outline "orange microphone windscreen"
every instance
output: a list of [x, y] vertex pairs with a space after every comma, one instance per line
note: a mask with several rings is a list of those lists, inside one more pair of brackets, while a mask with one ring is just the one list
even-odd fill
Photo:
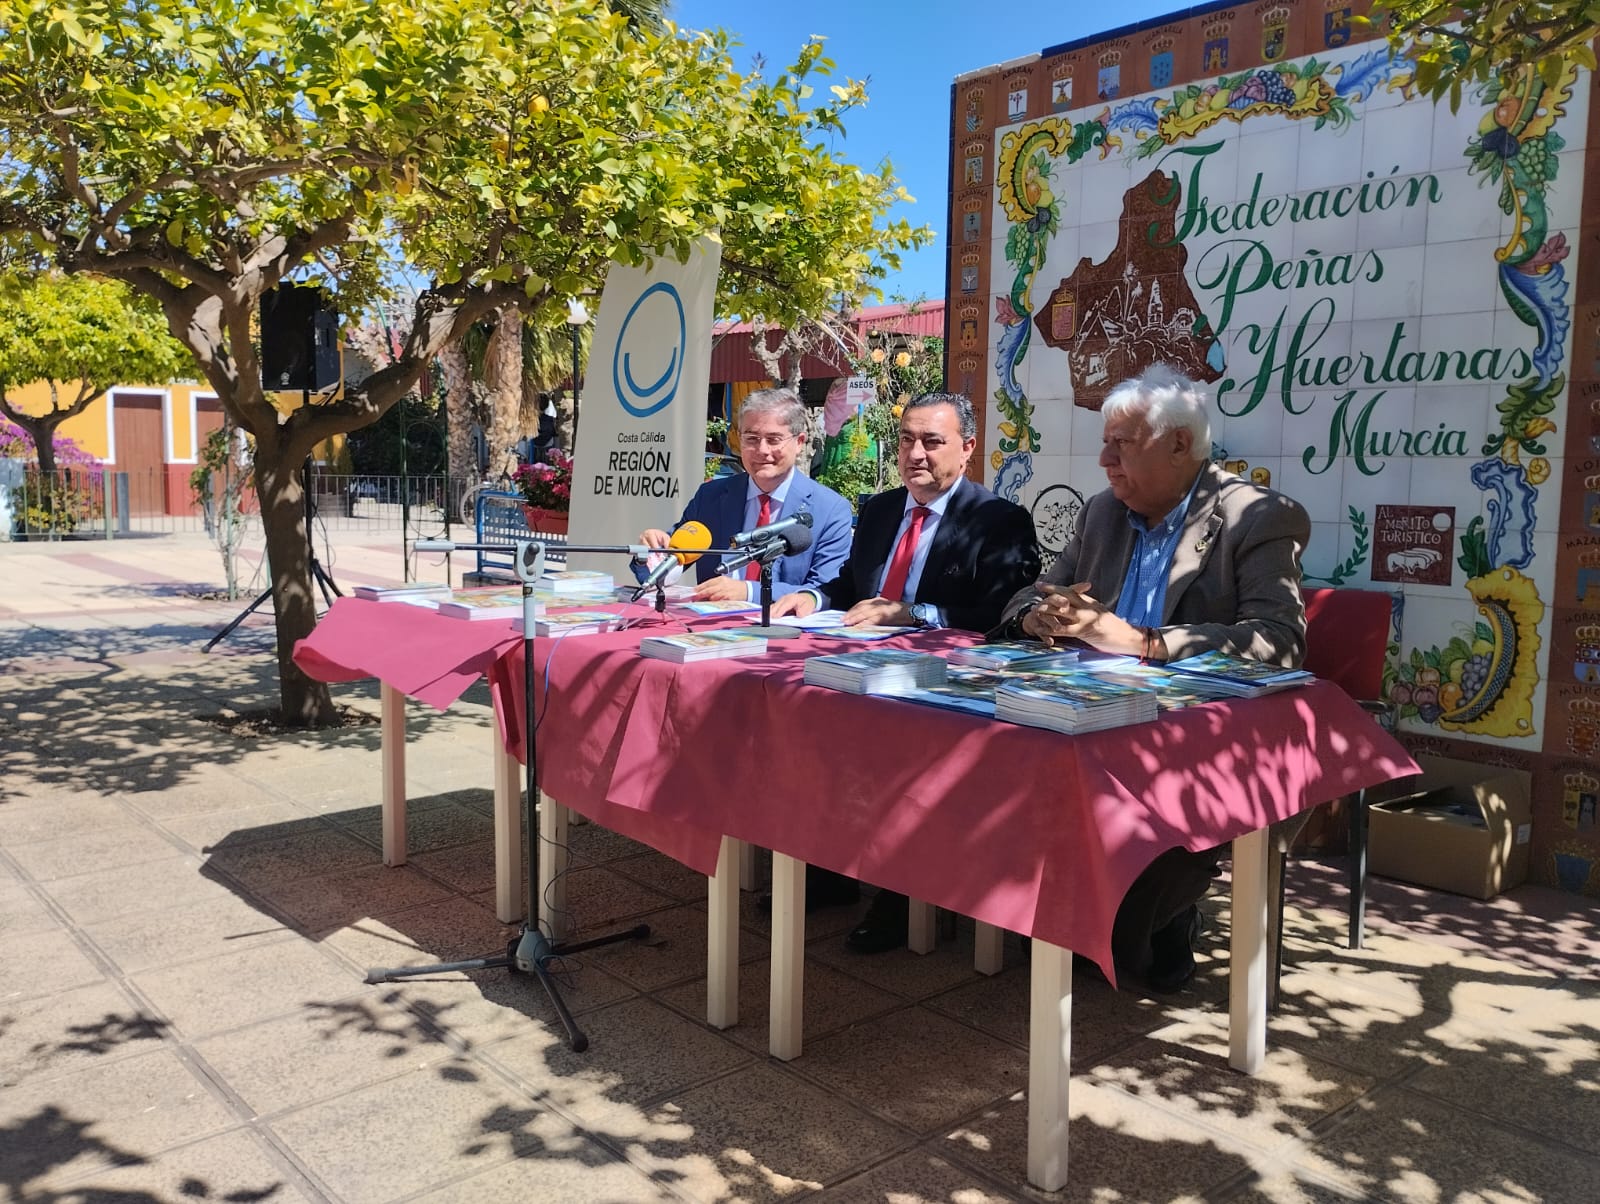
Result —
[[712, 547], [712, 533], [708, 527], [699, 521], [690, 521], [677, 528], [671, 535], [668, 548], [676, 551], [676, 559], [682, 565], [687, 566], [699, 559], [700, 550]]

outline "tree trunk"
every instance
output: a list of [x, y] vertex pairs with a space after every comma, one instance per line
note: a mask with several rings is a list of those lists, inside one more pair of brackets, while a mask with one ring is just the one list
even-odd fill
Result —
[[337, 714], [327, 685], [308, 677], [291, 658], [297, 642], [311, 634], [317, 620], [305, 514], [305, 485], [302, 459], [281, 445], [257, 446], [255, 470], [275, 606], [282, 723], [289, 726], [318, 727], [336, 724]]
[[47, 489], [53, 480], [56, 469], [56, 462], [53, 444], [54, 432], [60, 420], [50, 421], [53, 415], [37, 416], [19, 415], [14, 416], [14, 421], [28, 434], [34, 443], [41, 476]]
[[494, 480], [515, 470], [517, 462], [515, 447], [518, 436], [523, 377], [522, 314], [515, 306], [508, 306], [498, 312], [495, 328], [485, 352], [484, 373], [488, 394], [489, 420], [486, 432], [488, 452], [488, 476]]
[[470, 365], [464, 348], [458, 339], [438, 352], [437, 360], [442, 373], [448, 438], [447, 453], [448, 474], [458, 490], [465, 488], [467, 482], [476, 481], [478, 474], [473, 450]]
[[36, 434], [35, 441], [41, 475], [49, 482], [53, 480], [56, 470], [56, 462], [53, 445], [53, 428], [46, 428], [41, 439]]

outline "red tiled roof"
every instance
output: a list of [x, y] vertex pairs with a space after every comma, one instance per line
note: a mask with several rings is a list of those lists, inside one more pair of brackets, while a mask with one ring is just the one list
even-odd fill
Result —
[[[714, 324], [710, 377], [712, 383], [767, 379], [767, 374], [751, 349], [752, 328], [749, 322], [726, 320]], [[876, 330], [923, 336], [943, 334], [945, 304], [942, 300], [915, 306], [901, 304], [862, 308], [848, 319], [860, 335]], [[802, 368], [804, 378], [836, 377], [847, 373], [848, 365], [842, 352], [838, 357], [806, 356]], [[777, 340], [769, 334], [769, 345]]]

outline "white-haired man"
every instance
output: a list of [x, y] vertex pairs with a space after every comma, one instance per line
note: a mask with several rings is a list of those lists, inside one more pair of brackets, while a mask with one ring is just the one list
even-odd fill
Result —
[[[1310, 534], [1309, 517], [1294, 500], [1225, 472], [1210, 461], [1211, 437], [1205, 397], [1192, 381], [1163, 364], [1116, 388], [1103, 405], [1103, 446], [1099, 459], [1110, 485], [1084, 506], [1069, 544], [1039, 582], [1012, 597], [995, 635], [1036, 637], [1048, 644], [1073, 639], [1098, 650], [1160, 661], [1178, 659], [1213, 649], [1286, 666], [1298, 665], [1304, 654], [1305, 625], [1300, 558]], [[1127, 891], [1113, 929], [1113, 949], [1120, 971], [1145, 979], [1154, 990], [1177, 990], [1194, 974], [1192, 943], [1199, 924], [1198, 904], [1216, 871], [1217, 851], [1191, 852], [1180, 847], [1160, 856]]]

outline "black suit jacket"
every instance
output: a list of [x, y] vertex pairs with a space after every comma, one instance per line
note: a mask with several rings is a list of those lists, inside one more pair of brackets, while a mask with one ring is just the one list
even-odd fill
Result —
[[[951, 626], [983, 633], [997, 624], [1007, 600], [1019, 589], [1035, 581], [1041, 568], [1033, 522], [1028, 511], [964, 477], [956, 488], [937, 527], [913, 602], [941, 606]], [[851, 552], [835, 578], [820, 588], [830, 606], [844, 610], [875, 594], [876, 585], [890, 557], [906, 504], [907, 490], [903, 486], [871, 497], [860, 509]]]

